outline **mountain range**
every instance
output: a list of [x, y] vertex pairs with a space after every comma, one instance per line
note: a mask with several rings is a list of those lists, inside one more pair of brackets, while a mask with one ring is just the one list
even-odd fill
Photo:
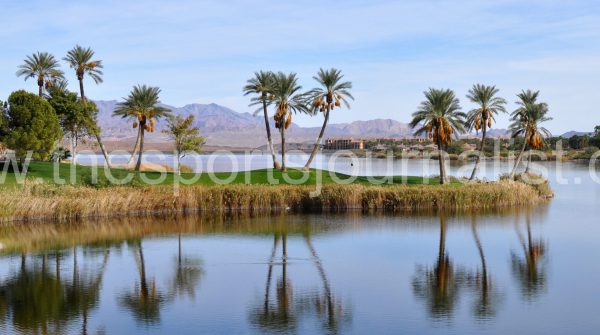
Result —
[[[252, 148], [260, 147], [265, 145], [265, 134], [264, 117], [260, 114], [255, 116], [249, 113], [238, 113], [226, 107], [212, 103], [210, 104], [189, 104], [182, 107], [176, 107], [163, 104], [163, 107], [171, 109], [174, 114], [185, 117], [191, 114], [196, 115], [196, 125], [200, 127], [202, 136], [205, 137], [207, 145]], [[383, 138], [381, 137], [392, 138], [411, 137], [413, 132], [408, 124], [390, 119], [375, 119], [364, 121], [357, 121], [346, 123], [328, 124], [324, 138]], [[135, 140], [136, 132], [132, 127], [132, 121], [119, 120], [112, 116], [117, 104], [116, 100], [95, 100], [98, 110], [98, 121], [103, 133], [102, 137], [109, 141], [131, 142]], [[299, 143], [310, 144], [314, 142], [321, 127], [301, 127], [293, 122], [286, 132], [286, 141], [292, 143]], [[157, 121], [156, 126], [156, 131], [147, 137], [148, 143], [157, 143], [168, 142], [167, 136], [161, 132], [165, 125], [165, 121]], [[505, 137], [510, 135], [509, 130], [492, 128], [488, 132], [488, 137]], [[274, 143], [280, 143], [279, 135], [270, 119]], [[587, 133], [571, 131], [562, 135], [564, 138]]]
[[[163, 107], [171, 109], [174, 115], [180, 115], [184, 117], [193, 114], [196, 118], [196, 125], [200, 127], [202, 136], [206, 139], [207, 145], [216, 146], [251, 147], [259, 147], [265, 145], [265, 132], [264, 117], [260, 114], [255, 116], [249, 113], [238, 113], [226, 107], [215, 104], [191, 104], [180, 107], [176, 107], [162, 104]], [[412, 131], [408, 124], [390, 119], [376, 119], [365, 121], [356, 121], [349, 123], [328, 124], [325, 137], [403, 137], [412, 135]], [[119, 120], [112, 116], [118, 101], [111, 100], [109, 101], [95, 101], [99, 111], [98, 116], [98, 121], [103, 133], [102, 136], [109, 141], [131, 141], [135, 139], [136, 133], [132, 126], [132, 121]], [[309, 144], [314, 142], [320, 130], [320, 127], [301, 127], [293, 122], [286, 132], [286, 141], [293, 143], [304, 143]], [[161, 132], [165, 125], [165, 121], [157, 121], [155, 132], [146, 138], [150, 142], [160, 142], [167, 141], [167, 136]], [[280, 142], [278, 133], [270, 119], [274, 143]]]

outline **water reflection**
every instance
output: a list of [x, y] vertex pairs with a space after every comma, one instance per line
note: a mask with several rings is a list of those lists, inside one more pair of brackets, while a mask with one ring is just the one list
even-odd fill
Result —
[[[230, 332], [287, 333], [341, 333], [358, 328], [372, 309], [395, 310], [399, 298], [408, 309], [406, 319], [415, 320], [424, 315], [430, 324], [454, 322], [468, 315], [468, 320], [483, 321], [487, 325], [511, 308], [516, 308], [515, 302], [505, 298], [507, 291], [516, 290], [523, 301], [541, 300], [547, 289], [548, 246], [535, 223], [544, 208], [534, 210], [452, 214], [424, 213], [401, 216], [369, 215], [358, 213], [339, 215], [285, 216], [177, 217], [162, 219], [133, 218], [110, 221], [91, 221], [75, 225], [26, 225], [0, 229], [0, 241], [4, 246], [0, 269], [0, 333], [47, 334], [74, 334], [168, 332], [184, 323], [191, 334], [205, 326], [215, 333], [228, 327], [217, 320], [235, 323]], [[380, 319], [381, 324], [396, 325], [409, 321]], [[418, 257], [430, 252], [430, 261]], [[510, 247], [517, 240], [520, 248]]]
[[[350, 308], [342, 303], [342, 299], [334, 296], [323, 264], [312, 242], [310, 229], [302, 230], [302, 239], [310, 254], [311, 261], [314, 265], [318, 273], [322, 288], [320, 289], [299, 290], [295, 292], [288, 270], [288, 233], [287, 226], [284, 221], [277, 225], [273, 233], [273, 243], [268, 263], [263, 303], [254, 305], [249, 308], [249, 318], [252, 324], [263, 332], [297, 332], [299, 320], [304, 316], [308, 315], [319, 320], [322, 330], [328, 333], [337, 333], [344, 322], [351, 320]], [[276, 279], [275, 298], [272, 298], [272, 285], [275, 267], [281, 267]], [[276, 256], [281, 245], [281, 257]]]
[[202, 267], [203, 263], [201, 257], [195, 257], [190, 255], [182, 254], [182, 247], [181, 232], [178, 236], [178, 252], [175, 261], [175, 266], [173, 278], [171, 279], [170, 296], [175, 297], [187, 296], [192, 299], [196, 299], [196, 288], [198, 285], [204, 272]]
[[0, 287], [0, 304], [4, 321], [10, 317], [15, 329], [21, 333], [46, 334], [63, 334], [70, 323], [80, 323], [80, 334], [88, 334], [87, 319], [90, 310], [96, 308], [100, 299], [100, 289], [109, 254], [107, 251], [103, 252], [101, 264], [94, 262], [96, 257], [92, 254], [87, 261], [95, 263], [84, 271], [80, 271], [77, 248], [73, 248], [71, 255], [73, 261], [70, 275], [63, 273], [60, 260], [67, 257], [67, 251], [54, 251], [52, 260], [47, 253], [28, 257], [22, 253], [19, 269], [5, 279]]
[[517, 252], [511, 251], [511, 257], [512, 271], [520, 286], [523, 298], [527, 300], [534, 300], [545, 290], [547, 279], [546, 259], [547, 245], [541, 237], [535, 239], [532, 235], [531, 220], [532, 215], [529, 210], [526, 214], [525, 230], [527, 236], [525, 237], [519, 224], [515, 227], [522, 250], [522, 255], [519, 255]]
[[481, 263], [480, 268], [475, 271], [475, 273], [469, 276], [469, 285], [475, 292], [477, 297], [473, 305], [473, 314], [479, 319], [485, 320], [490, 319], [496, 316], [498, 306], [501, 296], [497, 291], [493, 285], [492, 275], [488, 270], [484, 249], [478, 230], [478, 217], [475, 215], [471, 215], [471, 229]]
[[416, 296], [425, 301], [430, 315], [435, 318], [447, 318], [451, 317], [454, 311], [462, 284], [465, 278], [465, 274], [463, 270], [456, 270], [452, 261], [446, 249], [447, 215], [441, 214], [439, 218], [439, 224], [440, 228], [439, 237], [438, 256], [433, 266], [429, 267], [419, 267], [413, 281], [413, 289]]
[[141, 240], [131, 241], [129, 245], [132, 250], [139, 275], [139, 279], [132, 290], [121, 294], [119, 298], [119, 303], [132, 313], [138, 322], [148, 324], [152, 324], [160, 322], [160, 309], [166, 301], [166, 294], [157, 289], [155, 278], [148, 279], [146, 273], [146, 267], [142, 244]]

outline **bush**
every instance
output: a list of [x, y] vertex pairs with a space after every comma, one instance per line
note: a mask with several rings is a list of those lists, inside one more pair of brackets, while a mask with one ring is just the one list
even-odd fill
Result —
[[7, 133], [3, 140], [7, 147], [12, 148], [15, 152], [15, 156], [19, 159], [24, 159], [28, 151], [33, 151], [33, 159], [45, 160], [48, 159], [56, 142], [62, 138], [62, 133], [56, 113], [48, 102], [36, 95], [22, 90], [11, 93], [8, 100], [9, 104], [5, 118]]
[[[541, 197], [549, 198], [553, 196], [554, 194], [551, 189], [548, 180], [541, 175], [534, 174], [530, 173], [521, 173], [515, 175], [513, 179], [516, 182], [523, 183], [528, 185], [534, 188]], [[500, 180], [510, 180], [510, 174], [500, 175]]]

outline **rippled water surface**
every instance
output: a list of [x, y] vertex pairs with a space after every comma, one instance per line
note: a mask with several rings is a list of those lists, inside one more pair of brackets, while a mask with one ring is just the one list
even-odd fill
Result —
[[[247, 217], [239, 213], [226, 218], [192, 217], [166, 219], [122, 219], [106, 221], [89, 221], [79, 224], [40, 224], [0, 228], [0, 334], [83, 334], [313, 333], [506, 334], [600, 334], [600, 261], [600, 185], [593, 183], [586, 165], [564, 164], [563, 177], [570, 181], [564, 186], [551, 177], [556, 196], [549, 204], [533, 208], [509, 209], [487, 212], [390, 214], [294, 215]], [[555, 174], [554, 166], [548, 166], [549, 174]]]

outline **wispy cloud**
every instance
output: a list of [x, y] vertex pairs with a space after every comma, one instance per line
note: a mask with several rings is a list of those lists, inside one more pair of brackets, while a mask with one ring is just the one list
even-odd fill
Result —
[[[334, 122], [383, 117], [407, 120], [421, 98], [421, 92], [429, 86], [452, 87], [462, 96], [474, 82], [496, 83], [509, 99], [522, 88], [540, 88], [556, 114], [552, 128], [558, 131], [589, 128], [589, 123], [574, 117], [563, 118], [558, 114], [565, 109], [582, 116], [597, 112], [576, 99], [592, 94], [600, 66], [600, 3], [592, 0], [475, 1], [423, 0], [395, 1], [266, 1], [108, 1], [47, 1], [9, 2], [4, 5], [3, 28], [0, 32], [3, 48], [0, 58], [0, 96], [7, 96], [13, 89], [33, 87], [13, 75], [25, 55], [41, 49], [61, 56], [76, 43], [93, 46], [106, 65], [105, 84], [89, 88], [95, 99], [112, 99], [124, 96], [132, 85], [140, 82], [162, 86], [164, 102], [178, 105], [210, 99], [240, 111], [250, 111], [243, 97], [236, 98], [246, 78], [256, 69], [272, 69], [299, 72], [306, 87], [313, 86], [311, 76], [320, 67], [339, 66], [355, 84], [356, 101], [351, 111], [338, 113], [332, 117]], [[314, 125], [322, 121], [318, 118], [298, 117], [297, 122]], [[565, 89], [565, 81], [573, 86]]]

